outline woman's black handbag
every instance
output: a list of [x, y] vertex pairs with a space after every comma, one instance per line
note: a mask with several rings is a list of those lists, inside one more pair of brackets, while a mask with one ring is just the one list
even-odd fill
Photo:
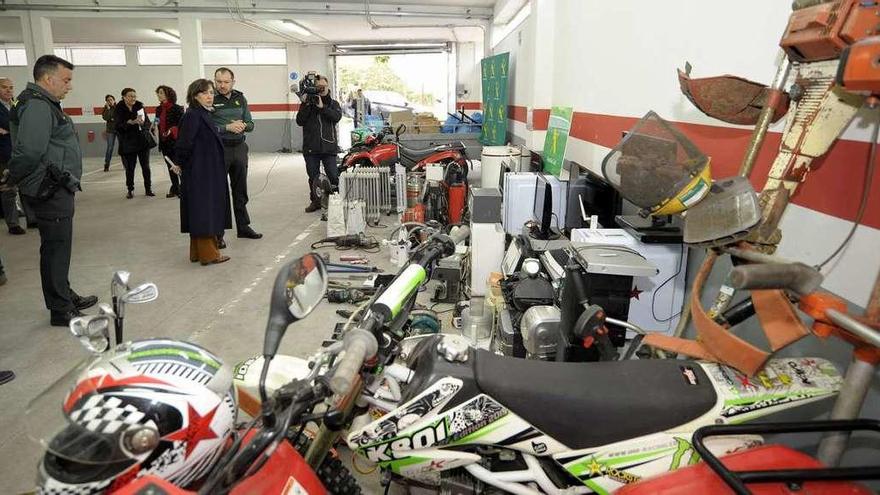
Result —
[[151, 149], [156, 147], [157, 143], [155, 139], [149, 129], [142, 129], [141, 132], [142, 138], [147, 149]]

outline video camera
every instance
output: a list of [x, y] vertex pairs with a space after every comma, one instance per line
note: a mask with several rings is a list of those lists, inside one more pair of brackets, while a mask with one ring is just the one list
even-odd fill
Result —
[[310, 95], [317, 95], [319, 91], [317, 84], [319, 76], [315, 71], [309, 71], [304, 77], [302, 81], [300, 86], [301, 94]]

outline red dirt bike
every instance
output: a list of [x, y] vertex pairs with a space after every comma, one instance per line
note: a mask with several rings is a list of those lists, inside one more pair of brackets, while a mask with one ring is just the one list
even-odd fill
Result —
[[[106, 489], [116, 495], [155, 494], [181, 495], [292, 494], [324, 495], [329, 493], [356, 495], [362, 492], [356, 481], [342, 464], [330, 443], [313, 442], [304, 427], [308, 421], [331, 422], [345, 406], [330, 387], [337, 374], [319, 375], [317, 367], [305, 376], [287, 378], [282, 386], [265, 384], [269, 365], [288, 326], [308, 315], [322, 299], [327, 287], [327, 272], [321, 258], [314, 254], [307, 254], [286, 264], [277, 276], [274, 284], [263, 352], [263, 368], [259, 386], [261, 402], [252, 421], [236, 426], [217, 457], [204, 456], [212, 464], [196, 483], [188, 482], [184, 488], [166, 479], [167, 471], [162, 476], [149, 471], [163, 467], [152, 463], [146, 472], [120, 476]], [[85, 363], [122, 356], [119, 360], [133, 359], [131, 350], [138, 342], [120, 342], [124, 304], [149, 302], [159, 297], [156, 284], [148, 283], [128, 290], [128, 272], [116, 272], [113, 282], [114, 305], [102, 304], [99, 314], [75, 318], [70, 325], [71, 331], [93, 355]], [[107, 470], [128, 457], [97, 456], [94, 465], [85, 465], [63, 455], [71, 454], [72, 450], [60, 451], [66, 445], [72, 445], [72, 433], [85, 431], [69, 413], [61, 416], [58, 428], [47, 426], [46, 432], [65, 431], [69, 436], [49, 438], [36, 435], [37, 429], [29, 430], [29, 434], [52, 452], [56, 459], [53, 478], [63, 479], [64, 490], [54, 486], [42, 486], [38, 493], [85, 493], [84, 477]], [[34, 401], [28, 410], [45, 411], [64, 402], [56, 399], [69, 393], [68, 378], [81, 385], [82, 370], [91, 368], [78, 366]], [[133, 452], [141, 447], [148, 458], [160, 452], [157, 447], [163, 440], [151, 441], [147, 434], [142, 442], [130, 439], [123, 448]], [[117, 375], [104, 377], [103, 383], [109, 387], [112, 381], [135, 383], [140, 373], [122, 365]], [[195, 438], [204, 433], [204, 424], [199, 431], [192, 424], [183, 430]], [[82, 477], [58, 476], [59, 471], [76, 468]], [[116, 323], [116, 347], [110, 348], [110, 327]], [[347, 341], [336, 346], [335, 353], [350, 351]], [[166, 347], [176, 347], [177, 341], [161, 340]], [[326, 409], [314, 409], [320, 402], [328, 405]], [[93, 373], [88, 375], [93, 382], [99, 376]], [[125, 463], [147, 461], [137, 458]], [[93, 435], [95, 441], [105, 438]], [[82, 448], [88, 451], [91, 443]], [[224, 373], [238, 373], [230, 369]], [[154, 378], [151, 383], [162, 383]]]
[[400, 143], [400, 135], [406, 131], [406, 126], [401, 124], [393, 134], [395, 139], [387, 143], [385, 138], [389, 135], [388, 128], [381, 131], [374, 139], [352, 148], [343, 158], [340, 167], [341, 172], [351, 167], [362, 166], [391, 166], [399, 162], [407, 171], [422, 170], [428, 163], [458, 163], [465, 170], [469, 170], [466, 148], [463, 142], [447, 143], [424, 149], [415, 149], [409, 148]]

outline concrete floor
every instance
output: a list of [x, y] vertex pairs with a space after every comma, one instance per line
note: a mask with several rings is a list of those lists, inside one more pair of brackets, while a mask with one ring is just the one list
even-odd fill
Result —
[[[227, 231], [229, 263], [205, 267], [188, 262], [188, 236], [179, 233], [178, 201], [163, 197], [171, 182], [157, 155], [152, 157], [154, 198], [145, 197], [140, 176], [136, 181], [135, 199], [125, 200], [124, 174], [117, 158], [108, 174], [101, 171], [101, 159], [86, 159], [82, 193], [77, 195], [73, 252], [70, 280], [77, 293], [98, 295], [102, 302], [110, 302], [109, 287], [112, 273], [120, 268], [132, 272], [132, 285], [146, 281], [156, 282], [161, 292], [157, 302], [127, 308], [126, 339], [160, 336], [186, 340], [205, 346], [232, 365], [261, 351], [271, 284], [281, 264], [310, 250], [310, 244], [327, 234], [318, 213], [302, 213], [309, 200], [303, 158], [297, 154], [253, 154], [250, 158], [249, 180], [251, 225], [265, 236], [260, 240], [237, 239], [233, 231]], [[9, 280], [0, 290], [0, 369], [14, 369], [18, 378], [0, 388], [0, 451], [5, 452], [0, 468], [0, 493], [20, 493], [32, 490], [40, 449], [27, 438], [22, 421], [27, 403], [88, 354], [64, 328], [49, 327], [49, 314], [43, 303], [39, 274], [39, 234], [31, 229], [26, 236], [12, 236], [0, 231], [0, 252]], [[334, 313], [340, 306], [324, 303], [307, 319], [290, 326], [279, 352], [299, 356], [308, 356], [332, 333], [333, 323], [343, 320]], [[386, 250], [370, 258], [382, 268], [391, 269]], [[365, 493], [380, 493], [374, 477], [365, 480]], [[367, 234], [384, 235], [387, 229], [368, 229]], [[337, 262], [338, 252], [327, 250]]]

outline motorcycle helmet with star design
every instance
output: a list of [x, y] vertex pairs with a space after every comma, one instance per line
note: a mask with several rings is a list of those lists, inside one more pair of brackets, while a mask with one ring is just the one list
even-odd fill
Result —
[[31, 402], [28, 408], [26, 420], [29, 437], [40, 444], [45, 453], [39, 464], [37, 494], [95, 494], [110, 493], [143, 475], [155, 475], [183, 488], [201, 479], [208, 473], [227, 445], [234, 427], [237, 411], [232, 384], [232, 369], [213, 354], [195, 344], [163, 339], [151, 339], [122, 344], [113, 350], [87, 359]]

